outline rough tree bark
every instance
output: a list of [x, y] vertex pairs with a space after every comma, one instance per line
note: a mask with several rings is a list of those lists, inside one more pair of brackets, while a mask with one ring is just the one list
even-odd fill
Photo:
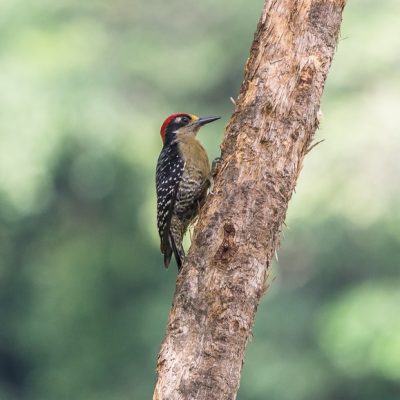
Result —
[[314, 133], [318, 126], [318, 115], [321, 95], [337, 42], [345, 0], [266, 0], [245, 69], [244, 79], [233, 115], [227, 126], [222, 147], [222, 159], [213, 190], [201, 212], [193, 237], [190, 251], [179, 276], [166, 334], [159, 353], [154, 400], [213, 400], [236, 399], [245, 348], [249, 338], [258, 304], [265, 289], [266, 271], [279, 244], [279, 238], [286, 211], [306, 154], [310, 148]]

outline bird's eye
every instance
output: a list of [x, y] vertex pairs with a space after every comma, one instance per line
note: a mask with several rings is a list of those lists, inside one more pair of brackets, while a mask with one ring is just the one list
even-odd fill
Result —
[[187, 116], [183, 116], [181, 120], [181, 121], [183, 124], [187, 124], [191, 121], [190, 120]]

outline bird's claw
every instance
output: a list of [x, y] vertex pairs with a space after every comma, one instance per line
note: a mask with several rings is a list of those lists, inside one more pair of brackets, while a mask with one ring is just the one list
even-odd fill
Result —
[[211, 177], [215, 177], [218, 171], [218, 169], [220, 165], [222, 159], [221, 157], [217, 157], [213, 160], [211, 170]]
[[209, 193], [213, 195], [214, 194], [213, 190], [214, 186], [214, 179], [217, 174], [221, 161], [221, 157], [218, 157], [213, 160], [211, 169], [210, 180], [210, 186]]

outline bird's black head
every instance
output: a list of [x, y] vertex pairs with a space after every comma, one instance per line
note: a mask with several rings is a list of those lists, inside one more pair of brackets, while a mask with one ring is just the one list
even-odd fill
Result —
[[191, 114], [183, 113], [176, 113], [169, 116], [163, 123], [160, 130], [161, 137], [164, 144], [169, 143], [175, 139], [177, 133], [183, 131], [189, 134], [196, 134], [200, 127], [206, 124], [214, 121], [220, 119], [220, 117], [199, 117], [195, 115]]

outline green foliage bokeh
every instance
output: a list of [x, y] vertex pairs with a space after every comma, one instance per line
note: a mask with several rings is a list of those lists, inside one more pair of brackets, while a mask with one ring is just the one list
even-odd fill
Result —
[[[156, 358], [173, 296], [176, 268], [165, 271], [159, 254], [155, 220], [154, 168], [160, 147], [159, 127], [168, 113], [185, 111], [201, 115], [221, 115], [225, 124], [233, 108], [229, 98], [237, 95], [244, 65], [263, 1], [170, 1], [38, 0], [2, 0], [0, 7], [0, 145], [3, 153], [0, 159], [0, 400], [119, 400], [151, 398]], [[398, 15], [400, 8], [398, 1], [352, 0], [346, 8], [338, 51], [328, 80], [322, 106], [323, 117], [317, 138], [327, 140], [309, 154], [290, 207], [281, 250], [270, 274], [270, 287], [259, 308], [252, 341], [248, 347], [238, 399], [244, 400], [399, 399], [400, 386], [399, 250], [400, 246], [399, 125], [397, 115], [400, 78]], [[224, 123], [215, 123], [199, 135], [212, 157], [217, 156]]]

